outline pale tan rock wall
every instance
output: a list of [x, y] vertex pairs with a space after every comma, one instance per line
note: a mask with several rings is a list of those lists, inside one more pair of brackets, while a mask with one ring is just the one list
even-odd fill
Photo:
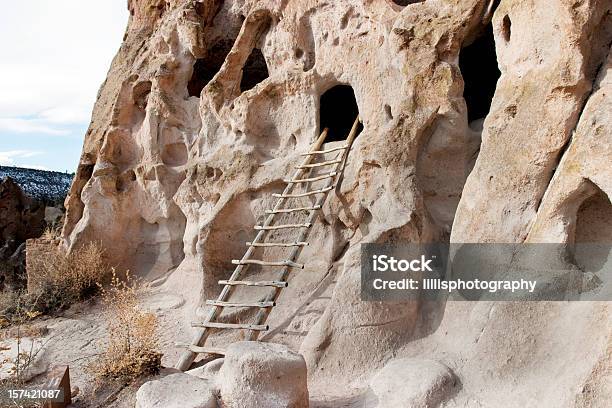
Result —
[[[339, 195], [331, 194], [310, 236], [311, 245], [301, 254], [308, 268], [293, 277], [269, 320], [274, 330], [265, 339], [285, 343], [305, 355], [313, 387], [322, 391], [331, 383], [361, 381], [396, 353], [435, 355], [455, 370], [463, 359], [477, 359], [463, 368], [475, 380], [466, 381], [466, 388], [476, 393], [482, 361], [494, 355], [501, 360], [492, 370], [504, 377], [502, 357], [518, 349], [491, 342], [460, 349], [482, 329], [503, 337], [510, 326], [530, 331], [521, 322], [527, 315], [544, 322], [550, 306], [518, 311], [509, 306], [449, 305], [445, 311], [414, 303], [386, 304], [360, 302], [359, 244], [365, 242], [560, 242], [571, 241], [577, 212], [596, 187], [610, 196], [607, 87], [604, 62], [610, 48], [610, 2], [602, 1], [427, 0], [402, 7], [389, 0], [287, 1], [207, 0], [203, 1], [130, 1], [132, 15], [125, 39], [102, 88], [86, 138], [81, 162], [69, 199], [63, 240], [70, 249], [92, 240], [101, 240], [118, 265], [132, 270], [161, 289], [185, 297], [183, 329], [176, 337], [187, 341], [193, 313], [203, 314], [202, 301], [218, 294], [217, 280], [229, 276], [232, 259], [240, 258], [254, 229], [300, 156], [319, 134], [319, 97], [337, 83], [352, 86], [364, 128], [354, 144]], [[491, 18], [501, 76], [481, 135], [476, 122], [469, 125], [459, 61], [461, 48], [476, 39]], [[568, 382], [576, 385], [599, 357], [606, 332], [586, 317], [582, 322], [593, 352], [566, 357], [583, 365]], [[250, 90], [240, 91], [243, 70], [254, 48], [261, 50], [269, 76]], [[533, 336], [551, 343], [557, 332], [549, 327]], [[322, 305], [307, 318], [301, 313], [317, 301]], [[438, 323], [457, 341], [450, 343], [436, 327]], [[593, 312], [605, 323], [608, 315], [592, 305]], [[265, 271], [253, 269], [254, 278], [270, 278]], [[485, 398], [490, 407], [497, 402], [493, 392]], [[497, 313], [502, 317], [494, 324], [486, 317]], [[567, 346], [585, 340], [578, 336], [569, 339]], [[562, 318], [557, 324], [564, 329], [570, 323]], [[556, 359], [547, 369], [561, 369]], [[527, 369], [518, 365], [512, 376]], [[215, 339], [222, 344], [236, 338]], [[557, 398], [571, 399], [569, 391]], [[422, 327], [430, 319], [435, 327]], [[282, 253], [267, 251], [271, 258]]]

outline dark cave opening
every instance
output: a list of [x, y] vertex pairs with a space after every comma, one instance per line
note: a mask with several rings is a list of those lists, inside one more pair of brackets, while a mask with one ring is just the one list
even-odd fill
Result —
[[208, 52], [207, 56], [201, 59], [197, 59], [194, 65], [192, 76], [188, 84], [188, 88], [189, 96], [193, 96], [200, 97], [202, 90], [219, 71], [225, 60], [233, 45], [233, 41], [229, 40], [221, 40], [214, 45]]
[[[329, 130], [326, 142], [345, 140], [347, 137], [359, 112], [358, 107], [353, 88], [348, 85], [337, 85], [324, 92], [320, 99], [320, 127], [321, 131], [327, 127]], [[358, 129], [358, 134], [362, 129], [361, 123]]]
[[464, 47], [461, 51], [459, 59], [459, 64], [464, 82], [464, 98], [467, 104], [468, 116], [468, 123], [486, 117], [490, 110], [498, 79], [501, 75], [498, 65], [495, 47], [495, 43], [492, 24], [490, 22], [486, 27], [481, 36], [477, 38], [474, 42]]
[[241, 92], [247, 91], [255, 87], [255, 86], [270, 76], [264, 56], [260, 49], [254, 47], [243, 68], [242, 78], [240, 85]]

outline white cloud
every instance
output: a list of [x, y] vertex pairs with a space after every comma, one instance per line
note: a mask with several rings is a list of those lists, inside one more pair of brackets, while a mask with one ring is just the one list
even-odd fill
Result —
[[38, 134], [61, 135], [68, 134], [67, 131], [49, 126], [37, 119], [6, 118], [0, 118], [0, 131], [3, 131], [13, 133], [34, 133]]
[[[2, 57], [0, 61], [0, 118], [12, 118], [10, 125], [22, 128], [29, 126], [39, 126], [53, 132], [45, 132], [53, 135], [58, 129], [51, 124], [64, 124], [87, 123], [99, 88], [105, 78], [111, 62], [121, 43], [128, 16], [126, 0], [64, 0], [60, 1], [30, 0], [25, 2], [18, 1], [4, 2], [0, 19], [0, 38], [6, 39], [2, 43]], [[37, 118], [34, 123], [26, 118]]]
[[5, 166], [13, 166], [16, 164], [16, 160], [34, 157], [41, 154], [41, 152], [34, 151], [28, 150], [13, 150], [9, 151], [0, 151], [0, 165]]
[[89, 107], [81, 106], [64, 106], [48, 109], [41, 112], [40, 115], [41, 119], [49, 123], [58, 124], [75, 124], [88, 122], [91, 115]]

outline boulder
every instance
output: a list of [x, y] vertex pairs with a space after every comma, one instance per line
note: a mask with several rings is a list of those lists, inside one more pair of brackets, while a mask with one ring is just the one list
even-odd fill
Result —
[[270, 408], [305, 408], [309, 406], [307, 383], [307, 373], [305, 360], [301, 355], [290, 350], [286, 346], [275, 344], [256, 342], [239, 342], [231, 345], [227, 348], [225, 359], [217, 378], [223, 406], [229, 408], [251, 408], [255, 407]]
[[0, 181], [0, 246], [12, 240], [21, 243], [30, 238], [34, 238], [40, 236], [44, 230], [45, 225], [44, 221], [45, 211], [45, 207], [39, 202], [25, 195], [21, 188], [9, 177], [4, 178], [6, 179]]
[[25, 248], [24, 241], [30, 238], [38, 237], [43, 233], [45, 224], [44, 219], [44, 206], [39, 202], [27, 196], [22, 190], [9, 176], [0, 181], [0, 290], [7, 288], [15, 290], [23, 289], [26, 281], [25, 266]]
[[217, 404], [213, 386], [211, 382], [183, 373], [176, 373], [167, 376], [160, 379], [148, 382], [141, 386], [136, 395], [136, 408], [216, 408]]
[[453, 372], [442, 363], [432, 360], [412, 358], [405, 358], [391, 361], [370, 380], [370, 386], [380, 401], [376, 408], [430, 408], [437, 407], [454, 393], [457, 382]]

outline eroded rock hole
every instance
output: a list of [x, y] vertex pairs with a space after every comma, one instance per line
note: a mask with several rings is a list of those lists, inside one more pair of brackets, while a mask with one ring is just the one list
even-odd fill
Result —
[[260, 49], [254, 48], [244, 66], [240, 86], [241, 91], [244, 92], [254, 88], [259, 83], [269, 77], [269, 74], [266, 62], [263, 54]]
[[[346, 139], [359, 113], [358, 107], [353, 88], [347, 85], [337, 85], [325, 92], [320, 99], [320, 130], [328, 128], [329, 130], [326, 142], [342, 140]], [[363, 129], [360, 123], [358, 133]]]
[[122, 174], [117, 177], [116, 182], [116, 188], [117, 192], [121, 193], [127, 191], [132, 183], [136, 181], [136, 176], [134, 171], [132, 170], [128, 170]]
[[169, 166], [175, 167], [184, 165], [187, 161], [188, 157], [188, 153], [186, 145], [182, 142], [178, 142], [165, 145], [162, 150], [161, 158], [163, 163]]
[[392, 110], [390, 105], [386, 104], [385, 103], [384, 110], [385, 108], [385, 113], [388, 121], [392, 120], [393, 118]]
[[502, 26], [502, 31], [505, 41], [508, 42], [511, 40], [511, 22], [510, 18], [507, 14], [503, 19]]
[[200, 97], [202, 90], [219, 71], [232, 47], [233, 42], [229, 40], [223, 40], [216, 43], [208, 52], [207, 56], [201, 59], [197, 59], [194, 64], [192, 76], [188, 84], [188, 88], [189, 96]]
[[580, 243], [586, 243], [603, 242], [612, 244], [612, 205], [609, 198], [602, 190], [595, 186], [596, 192], [589, 198], [584, 201], [577, 212], [575, 242]]
[[472, 43], [464, 47], [460, 54], [459, 63], [464, 82], [464, 96], [467, 106], [469, 122], [486, 117], [489, 112], [496, 87], [497, 82], [501, 74], [498, 65], [496, 54], [494, 37], [492, 24], [488, 24], [480, 37], [479, 37]]
[[591, 272], [596, 273], [604, 271], [609, 271], [612, 266], [612, 254], [611, 250], [612, 238], [612, 205], [608, 196], [596, 185], [592, 184], [595, 190], [593, 195], [585, 200], [580, 206], [576, 215], [575, 238], [575, 244], [574, 253], [576, 265], [586, 272]]
[[76, 177], [80, 180], [86, 181], [90, 180], [93, 174], [94, 168], [94, 164], [83, 164], [78, 167]]
[[152, 81], [143, 81], [135, 85], [133, 89], [133, 98], [134, 102], [139, 109], [144, 110], [146, 107], [148, 102], [148, 98], [151, 91], [152, 85]]
[[393, 2], [394, 3], [400, 6], [406, 6], [410, 4], [417, 3], [425, 1], [426, 0], [392, 0]]

